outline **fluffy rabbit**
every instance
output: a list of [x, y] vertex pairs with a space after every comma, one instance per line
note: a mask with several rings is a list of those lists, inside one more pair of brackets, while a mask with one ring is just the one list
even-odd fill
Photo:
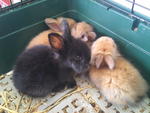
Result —
[[[45, 22], [49, 28], [51, 28], [51, 24], [55, 24], [55, 28], [56, 26], [59, 30], [59, 27], [61, 23], [63, 20], [64, 19], [68, 22], [70, 30], [76, 23], [76, 21], [71, 18], [59, 17], [55, 19], [53, 18], [47, 18], [46, 17]], [[50, 27], [49, 25], [50, 23]]]
[[92, 65], [90, 69], [89, 74], [91, 81], [95, 84], [97, 88], [99, 88], [101, 93], [105, 96], [108, 101], [114, 104], [118, 104], [123, 105], [131, 104], [134, 105], [139, 99], [145, 95], [148, 90], [148, 85], [139, 72], [132, 64], [120, 55], [120, 53], [119, 53], [116, 45], [112, 38], [107, 37], [103, 36], [98, 39], [93, 43], [91, 51], [91, 63]]
[[93, 27], [87, 23], [85, 22], [80, 22], [76, 23], [73, 27], [72, 26], [71, 33], [74, 38], [82, 40], [87, 43], [90, 48], [92, 44], [92, 43], [95, 39], [96, 38], [96, 34], [93, 30]]
[[52, 33], [48, 34], [48, 39], [51, 46], [39, 45], [25, 50], [18, 58], [16, 62], [16, 64], [14, 68], [13, 79], [14, 85], [17, 89], [23, 93], [33, 97], [43, 97], [47, 95], [52, 92], [56, 92], [62, 90], [66, 86], [70, 88], [74, 87], [76, 84], [75, 80], [73, 79], [73, 75], [77, 73], [81, 73], [87, 70], [89, 65], [90, 59], [90, 51], [86, 44], [80, 40], [74, 39], [71, 36], [67, 22], [64, 20], [62, 23], [63, 28], [64, 32], [63, 36], [57, 33]]
[[70, 27], [74, 25], [76, 23], [73, 19], [69, 18], [66, 18], [60, 17], [56, 19], [51, 18], [47, 18], [45, 19], [45, 23], [47, 24], [50, 29], [48, 30], [46, 30], [42, 32], [33, 38], [29, 43], [27, 47], [27, 49], [31, 48], [38, 45], [46, 45], [50, 46], [48, 39], [48, 34], [53, 32], [54, 33], [59, 33], [61, 35], [63, 31], [62, 32], [61, 23], [63, 20], [63, 19], [67, 19], [66, 20], [68, 23]]
[[55, 27], [58, 28], [59, 28], [59, 26], [63, 19], [66, 19], [69, 24], [69, 26], [71, 30], [71, 34], [74, 38], [79, 39], [87, 43], [89, 47], [90, 47], [92, 43], [95, 39], [96, 38], [96, 34], [93, 30], [93, 27], [87, 23], [85, 22], [80, 22], [76, 23], [75, 20], [74, 20], [70, 18], [68, 18], [60, 17], [56, 19], [50, 18], [45, 19], [45, 23], [51, 28], [52, 27], [48, 25], [53, 23], [55, 23]]
[[[27, 49], [31, 48], [38, 45], [43, 45], [50, 46], [50, 44], [48, 38], [48, 34], [53, 33], [57, 33], [61, 35], [62, 35], [62, 32], [61, 25], [58, 26], [56, 23], [51, 21], [52, 22], [48, 24], [48, 25], [50, 29], [48, 30], [46, 30], [42, 32], [33, 38], [29, 43], [26, 48]], [[55, 21], [54, 19], [53, 21]]]

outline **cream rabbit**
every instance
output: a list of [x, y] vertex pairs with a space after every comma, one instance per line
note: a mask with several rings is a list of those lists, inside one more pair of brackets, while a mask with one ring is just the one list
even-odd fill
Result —
[[60, 25], [57, 24], [55, 19], [51, 19], [53, 18], [49, 19], [45, 19], [45, 22], [49, 27], [51, 29], [47, 30], [46, 30], [42, 32], [33, 38], [29, 43], [26, 48], [27, 49], [31, 48], [35, 46], [42, 45], [50, 46], [48, 38], [48, 34], [53, 33], [51, 32], [56, 33], [57, 33], [61, 35], [62, 35], [63, 31], [62, 33], [62, 30], [63, 29], [60, 22]]
[[59, 29], [60, 27], [61, 22], [65, 19], [68, 23], [69, 25], [70, 30], [76, 23], [76, 21], [71, 18], [59, 17], [55, 19], [53, 18], [47, 18], [45, 19], [45, 23], [51, 30], [51, 24], [55, 25], [55, 28]]
[[72, 27], [71, 32], [72, 36], [77, 39], [79, 39], [87, 43], [89, 47], [91, 47], [92, 43], [95, 39], [96, 38], [96, 34], [93, 30], [93, 27], [89, 24], [85, 22], [79, 22], [77, 23]]
[[143, 97], [146, 93], [148, 90], [148, 85], [139, 72], [131, 63], [121, 56], [113, 39], [109, 37], [103, 36], [98, 39], [93, 43], [91, 53], [91, 63], [92, 65], [90, 69], [89, 74], [91, 80], [96, 86], [96, 87], [100, 89], [100, 91], [107, 100], [113, 104], [127, 105], [128, 104], [135, 104], [139, 99], [139, 97]]
[[[53, 22], [53, 26], [55, 23], [55, 28], [58, 29], [59, 29], [59, 26], [63, 19], [66, 19], [69, 25], [69, 27], [71, 30], [71, 34], [74, 38], [79, 39], [87, 43], [89, 47], [91, 46], [93, 41], [94, 41], [96, 37], [96, 33], [93, 31], [93, 27], [89, 24], [85, 22], [77, 22], [71, 18], [69, 18], [59, 17], [55, 19], [51, 18], [47, 18], [46, 17], [45, 22], [51, 29], [51, 25]], [[50, 27], [49, 25], [50, 23]]]
[[67, 18], [60, 17], [56, 19], [51, 18], [47, 18], [44, 20], [47, 25], [50, 29], [48, 30], [46, 30], [42, 32], [33, 38], [29, 43], [26, 49], [28, 49], [38, 45], [45, 45], [50, 46], [49, 43], [48, 38], [48, 34], [53, 33], [51, 32], [56, 33], [57, 33], [61, 35], [62, 33], [62, 29], [61, 24], [64, 18], [65, 19], [66, 19], [67, 23], [68, 21], [69, 27], [71, 27], [76, 23], [73, 19], [69, 18]]

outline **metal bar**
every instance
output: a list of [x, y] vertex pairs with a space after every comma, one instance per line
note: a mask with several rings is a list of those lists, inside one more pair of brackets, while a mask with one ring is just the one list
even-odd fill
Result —
[[[150, 8], [148, 8], [139, 4], [135, 2], [135, 6], [136, 5], [140, 7], [150, 11]], [[125, 0], [128, 2], [133, 3], [131, 0]]]
[[104, 5], [108, 7], [108, 9], [112, 9], [125, 15], [132, 17], [134, 19], [138, 19], [142, 22], [148, 25], [150, 25], [150, 21], [145, 19], [144, 18], [139, 16], [127, 11], [122, 8], [119, 7], [111, 2], [107, 0], [93, 0]]
[[11, 6], [13, 4], [12, 0], [10, 0]]
[[13, 5], [12, 0], [9, 1], [11, 1], [11, 5], [7, 7], [1, 8], [0, 13], [1, 14], [5, 12], [9, 12], [8, 11], [21, 6], [25, 5], [29, 3], [31, 3], [37, 0], [21, 0], [21, 2], [14, 4]]
[[132, 13], [133, 15], [134, 11], [135, 0], [133, 0], [132, 5], [131, 13]]

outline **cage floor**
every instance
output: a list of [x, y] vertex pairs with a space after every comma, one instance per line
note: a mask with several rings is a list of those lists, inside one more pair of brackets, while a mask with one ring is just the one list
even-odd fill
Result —
[[146, 96], [141, 103], [134, 107], [128, 106], [116, 106], [109, 104], [95, 87], [88, 81], [87, 77], [81, 76], [76, 77], [76, 80], [79, 87], [74, 89], [67, 89], [63, 91], [56, 94], [52, 94], [45, 98], [38, 99], [34, 99], [26, 96], [17, 92], [12, 83], [12, 78], [11, 80], [12, 75], [12, 71], [8, 73], [0, 76], [0, 113], [150, 113], [150, 99]]

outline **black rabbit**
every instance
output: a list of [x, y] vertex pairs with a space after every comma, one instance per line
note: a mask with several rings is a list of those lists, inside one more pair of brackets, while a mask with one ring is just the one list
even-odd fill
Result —
[[25, 50], [18, 58], [16, 62], [16, 64], [14, 68], [13, 79], [14, 85], [17, 89], [23, 93], [33, 97], [43, 97], [47, 95], [52, 92], [57, 92], [61, 90], [66, 86], [70, 88], [74, 87], [76, 84], [75, 79], [74, 81], [73, 75], [77, 73], [81, 73], [87, 71], [88, 67], [89, 67], [90, 55], [90, 51], [86, 44], [80, 40], [74, 39], [71, 37], [69, 28], [68, 23], [64, 20], [61, 25], [61, 27], [63, 31], [63, 36], [60, 35], [56, 33], [50, 33], [48, 36], [49, 41], [51, 46], [39, 45], [29, 49]]

